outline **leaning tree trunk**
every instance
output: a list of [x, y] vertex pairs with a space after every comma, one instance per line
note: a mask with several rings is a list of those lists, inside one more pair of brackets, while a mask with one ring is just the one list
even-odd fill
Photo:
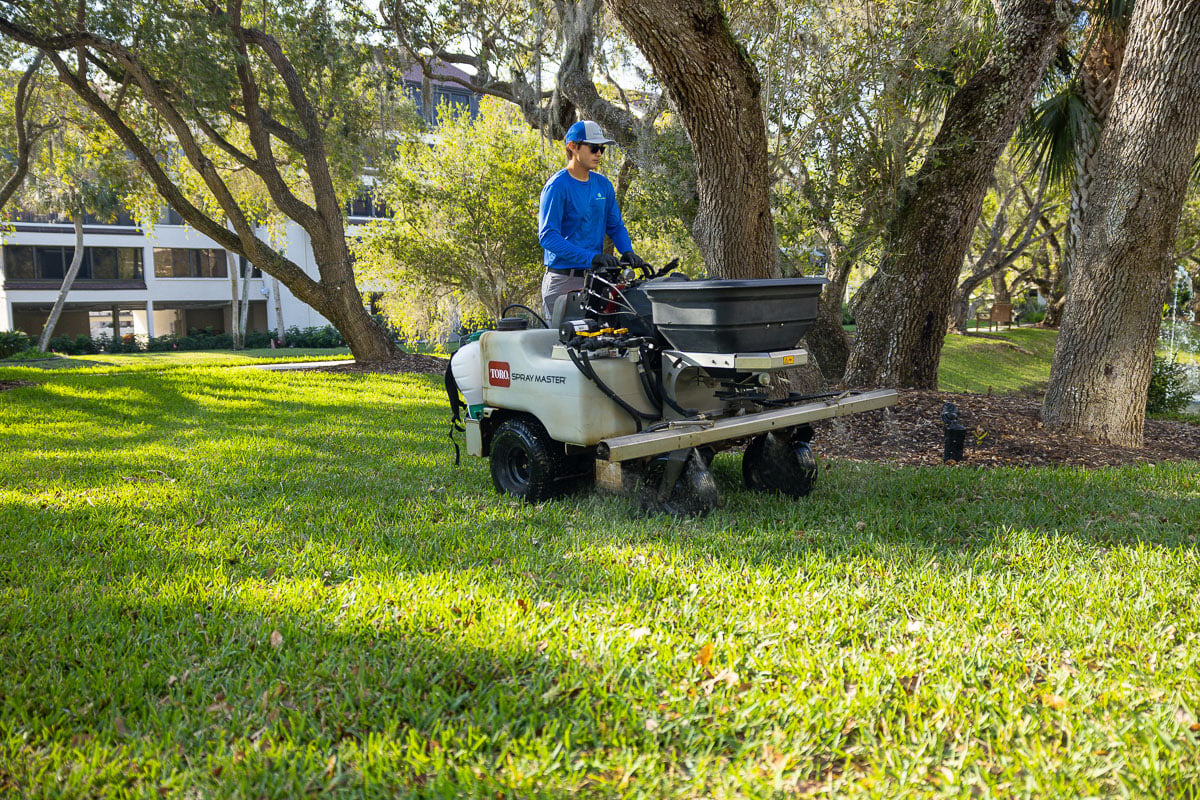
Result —
[[242, 344], [240, 322], [240, 303], [238, 282], [239, 278], [239, 270], [230, 264], [227, 271], [231, 281], [231, 292], [230, 325], [232, 340], [232, 350], [242, 350]]
[[249, 282], [252, 269], [252, 265], [247, 261], [242, 267], [241, 305], [240, 312], [239, 327], [242, 337], [242, 343], [244, 347], [248, 323], [248, 314], [250, 305], [249, 290]]
[[[64, 278], [57, 298], [39, 338], [38, 345], [38, 351], [46, 352], [51, 338], [65, 304], [66, 299], [74, 281], [80, 269], [84, 254], [83, 233], [83, 213], [78, 211], [73, 216], [73, 222], [75, 237], [75, 246], [72, 260]], [[119, 339], [119, 332], [114, 332], [114, 340]]]
[[1021, 117], [1025, 114], [1071, 16], [1058, 3], [1045, 0], [1015, 0], [1000, 7], [1001, 42], [985, 63], [950, 100], [931, 151], [916, 176], [914, 192], [905, 200], [887, 234], [886, 249], [877, 270], [861, 291], [867, 292], [856, 310], [857, 332], [845, 379], [849, 386], [905, 386], [937, 388], [937, 371], [954, 289], [995, 165]]
[[771, 179], [768, 163], [767, 139], [758, 72], [732, 34], [719, 4], [708, 0], [607, 0], [608, 5], [638, 46], [671, 97], [688, 134], [696, 158], [699, 207], [692, 233], [710, 274], [728, 278], [767, 278], [773, 273], [775, 236], [769, 197]]
[[1132, 447], [1142, 445], [1146, 398], [1163, 303], [1174, 268], [1174, 248], [1179, 217], [1200, 129], [1200, 4], [1196, 0], [1139, 0], [1131, 24], [1126, 58], [1111, 115], [1100, 141], [1092, 207], [1086, 215], [1084, 242], [1069, 282], [1068, 298], [1042, 412], [1048, 427], [1081, 433], [1095, 439]]

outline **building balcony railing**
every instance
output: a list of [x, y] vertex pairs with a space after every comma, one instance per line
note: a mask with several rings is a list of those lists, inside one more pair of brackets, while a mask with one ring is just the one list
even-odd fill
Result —
[[[71, 291], [136, 290], [143, 290], [147, 289], [145, 281], [140, 279], [77, 279], [72, 284]], [[4, 291], [36, 291], [57, 290], [61, 288], [62, 283], [61, 279], [13, 279], [4, 281], [3, 286]]]

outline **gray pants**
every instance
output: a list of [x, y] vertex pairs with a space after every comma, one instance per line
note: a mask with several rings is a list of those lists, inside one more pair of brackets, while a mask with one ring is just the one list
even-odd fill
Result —
[[573, 291], [583, 289], [586, 278], [566, 275], [547, 270], [541, 285], [541, 290], [543, 301], [543, 307], [545, 319], [548, 324], [552, 323], [551, 319], [557, 299]]

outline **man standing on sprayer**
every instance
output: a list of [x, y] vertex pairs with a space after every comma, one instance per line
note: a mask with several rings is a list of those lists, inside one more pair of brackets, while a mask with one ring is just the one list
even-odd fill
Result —
[[[597, 122], [586, 120], [577, 122], [569, 128], [564, 139], [569, 164], [549, 179], [542, 190], [539, 209], [539, 242], [545, 251], [544, 261], [546, 272], [541, 286], [545, 316], [549, 322], [557, 298], [584, 286], [584, 279], [589, 269], [615, 267], [623, 264], [637, 268], [645, 263], [633, 252], [631, 241], [620, 212], [612, 183], [604, 176], [594, 171], [599, 167], [606, 146], [616, 143], [606, 136]], [[624, 255], [623, 261], [602, 252], [605, 235], [611, 238], [618, 252]]]

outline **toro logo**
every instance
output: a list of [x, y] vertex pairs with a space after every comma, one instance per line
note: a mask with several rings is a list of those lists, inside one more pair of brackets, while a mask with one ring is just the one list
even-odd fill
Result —
[[499, 387], [510, 387], [511, 375], [510, 370], [510, 366], [508, 362], [491, 361], [488, 364], [488, 375], [489, 385]]

